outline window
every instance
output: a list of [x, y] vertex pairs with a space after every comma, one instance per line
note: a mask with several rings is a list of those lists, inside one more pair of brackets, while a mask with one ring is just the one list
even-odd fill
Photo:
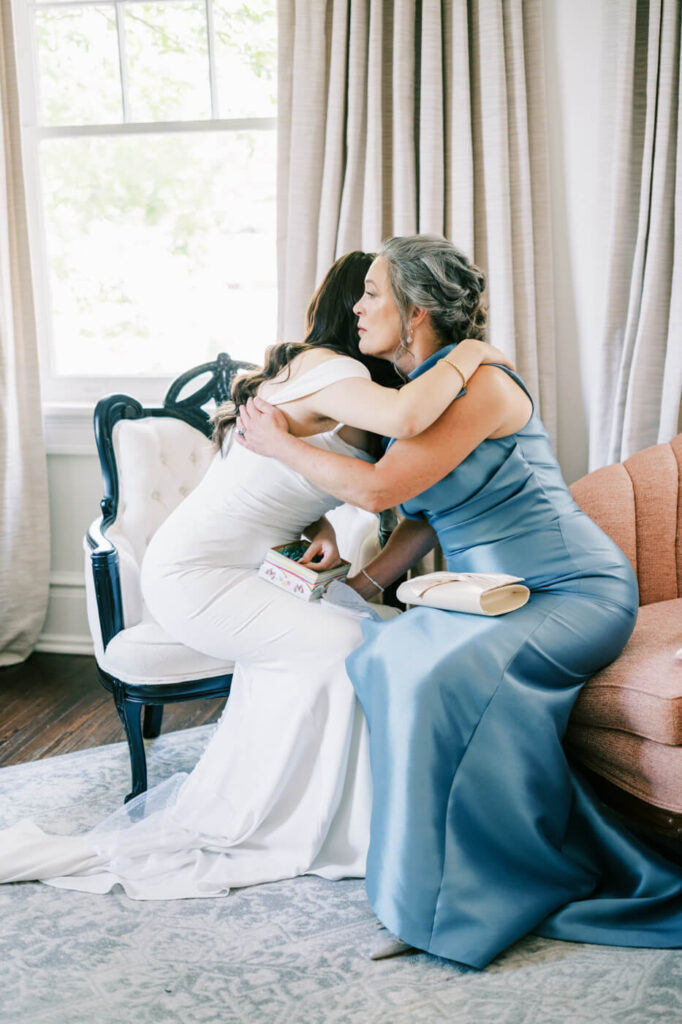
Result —
[[87, 401], [128, 384], [137, 396], [159, 399], [159, 382], [224, 350], [237, 357], [259, 362], [265, 346], [274, 340], [276, 313], [275, 214], [276, 16], [273, 0], [13, 0], [20, 81], [24, 155], [44, 394], [47, 402]]

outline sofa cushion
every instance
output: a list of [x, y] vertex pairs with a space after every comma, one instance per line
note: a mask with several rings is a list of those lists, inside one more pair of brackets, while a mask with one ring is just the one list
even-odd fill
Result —
[[573, 497], [581, 509], [618, 545], [628, 558], [635, 572], [638, 571], [633, 482], [625, 467], [621, 462], [596, 469], [573, 483], [570, 488]]
[[682, 745], [682, 661], [676, 658], [676, 651], [682, 644], [682, 598], [642, 606], [639, 610], [637, 622], [632, 635], [622, 654], [617, 659], [591, 679], [583, 688], [572, 713], [571, 723], [621, 730], [665, 744]]
[[584, 726], [571, 723], [567, 732], [566, 740], [569, 753], [591, 770], [625, 791], [647, 803], [674, 813], [682, 813], [682, 747], [673, 747], [621, 731]]
[[681, 486], [677, 460], [671, 445], [666, 443], [652, 446], [629, 457], [624, 465], [632, 481], [634, 497], [634, 518], [637, 541], [637, 573], [641, 606], [682, 596], [678, 591], [677, 578], [678, 493]]
[[234, 662], [217, 660], [174, 641], [154, 621], [144, 621], [134, 626], [123, 630], [112, 639], [103, 655], [97, 658], [100, 667], [116, 678], [129, 683], [151, 685], [165, 684], [216, 677], [232, 673], [234, 669]]
[[628, 557], [638, 577], [641, 606], [682, 596], [682, 443], [682, 434], [678, 434], [671, 442], [654, 445], [632, 455], [625, 462], [599, 468], [573, 483], [570, 489], [578, 505], [609, 535]]

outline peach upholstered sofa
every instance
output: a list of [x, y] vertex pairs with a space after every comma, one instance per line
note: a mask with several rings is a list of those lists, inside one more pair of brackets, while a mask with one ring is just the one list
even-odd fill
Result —
[[645, 828], [675, 841], [675, 849], [682, 850], [682, 661], [675, 656], [682, 646], [682, 433], [671, 441], [645, 449], [622, 463], [601, 468], [576, 481], [570, 488], [577, 503], [619, 546], [629, 558], [638, 577], [641, 607], [632, 637], [620, 657], [586, 684], [574, 709], [566, 738], [568, 751], [591, 771], [601, 797]]

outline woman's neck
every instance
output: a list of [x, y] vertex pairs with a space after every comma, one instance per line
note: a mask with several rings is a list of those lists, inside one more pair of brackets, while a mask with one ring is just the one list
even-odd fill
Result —
[[442, 347], [441, 341], [432, 330], [415, 330], [412, 342], [399, 364], [401, 370], [408, 374], [413, 371], [438, 350]]

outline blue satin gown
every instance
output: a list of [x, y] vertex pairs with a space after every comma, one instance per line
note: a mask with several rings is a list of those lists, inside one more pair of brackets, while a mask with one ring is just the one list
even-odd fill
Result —
[[[479, 968], [529, 931], [559, 939], [628, 946], [675, 947], [682, 945], [682, 870], [632, 836], [600, 803], [566, 759], [562, 742], [571, 710], [584, 681], [620, 654], [634, 626], [638, 603], [637, 582], [627, 558], [577, 506], [566, 487], [541, 420], [534, 412], [526, 426], [513, 436], [483, 442], [448, 476], [403, 506], [405, 515], [429, 519], [451, 570], [508, 573], [526, 578], [532, 594], [525, 608], [494, 618], [417, 607], [386, 623], [367, 622], [364, 642], [347, 660], [348, 671], [369, 723], [374, 799], [366, 881], [369, 900], [381, 921], [403, 940], [419, 948]], [[426, 371], [443, 353], [438, 352], [412, 375]]]

